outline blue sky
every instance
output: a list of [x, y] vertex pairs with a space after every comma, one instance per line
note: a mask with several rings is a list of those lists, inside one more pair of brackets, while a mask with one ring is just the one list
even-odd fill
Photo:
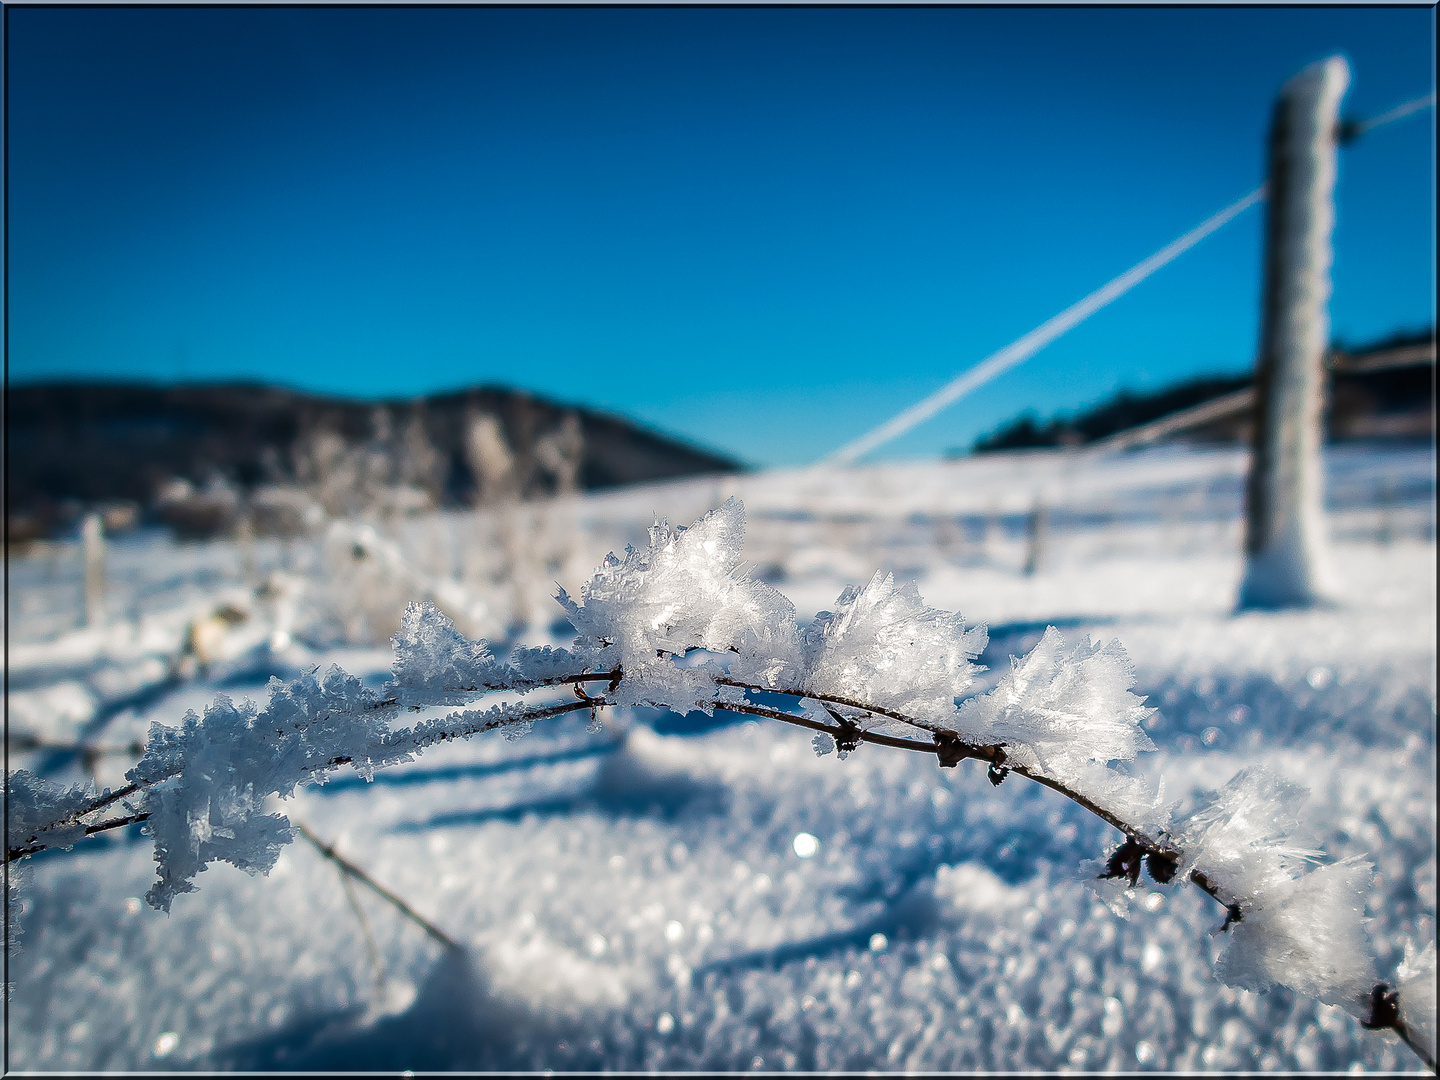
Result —
[[[1353, 65], [1345, 115], [1368, 116], [1434, 88], [1432, 9], [97, 9], [9, 9], [9, 378], [260, 379], [333, 394], [404, 397], [485, 382], [608, 409], [764, 466], [809, 462], [883, 421], [1233, 200], [1262, 180], [1267, 116], [1278, 84], [1305, 64], [1340, 51]], [[1034, 358], [877, 453], [877, 458], [937, 455], [1030, 408], [1044, 414], [1090, 404], [1116, 390], [1248, 367], [1257, 337], [1262, 211], [1253, 210]], [[1381, 128], [1342, 152], [1333, 332], [1350, 342], [1434, 324], [1434, 112]]]

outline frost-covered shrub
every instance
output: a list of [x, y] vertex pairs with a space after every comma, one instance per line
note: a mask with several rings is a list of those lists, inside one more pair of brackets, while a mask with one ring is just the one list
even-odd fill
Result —
[[[1260, 768], [1245, 769], [1188, 819], [1176, 820], [1162, 793], [1126, 770], [1139, 752], [1154, 748], [1140, 726], [1151, 710], [1133, 693], [1134, 669], [1119, 642], [1067, 645], [1053, 628], [985, 694], [961, 700], [972, 685], [986, 631], [924, 604], [915, 588], [878, 575], [801, 629], [792, 604], [775, 589], [750, 577], [741, 561], [744, 510], [734, 498], [686, 529], [656, 523], [646, 548], [608, 557], [577, 596], [557, 596], [578, 632], [571, 649], [516, 649], [503, 659], [467, 637], [432, 603], [411, 603], [399, 621], [391, 680], [377, 692], [337, 668], [272, 687], [264, 708], [219, 697], [202, 715], [188, 714], [178, 728], [153, 724], [147, 750], [117, 792], [57, 788], [23, 772], [8, 776], [7, 864], [47, 847], [71, 845], [88, 834], [141, 820], [154, 842], [158, 879], [146, 899], [165, 911], [210, 862], [227, 861], [252, 873], [266, 872], [294, 831], [272, 803], [347, 766], [367, 777], [441, 742], [495, 730], [516, 736], [547, 717], [624, 705], [652, 705], [681, 711], [726, 709], [815, 729], [817, 751], [853, 752], [862, 742], [934, 754], [942, 767], [970, 758], [987, 762], [996, 785], [1012, 775], [1033, 779], [1097, 814], [1125, 836], [1101, 867], [1098, 881], [1137, 885], [1143, 870], [1159, 885], [1189, 880], [1224, 905], [1229, 942], [1217, 966], [1222, 979], [1253, 990], [1279, 984], [1351, 1011], [1369, 1026], [1393, 1028], [1428, 1061], [1434, 1061], [1434, 949], [1407, 958], [1398, 989], [1377, 980], [1362, 918], [1372, 868], [1359, 858], [1330, 863], [1302, 837], [1303, 792]], [[691, 770], [663, 741], [633, 733], [611, 767], [642, 776], [657, 791], [695, 783]], [[400, 728], [397, 719], [422, 708], [451, 711]], [[487, 709], [473, 696], [498, 690], [515, 698]], [[789, 712], [762, 701], [760, 695], [792, 698]], [[551, 687], [551, 698], [531, 705], [524, 696]], [[569, 687], [576, 696], [553, 701], [554, 690]]]

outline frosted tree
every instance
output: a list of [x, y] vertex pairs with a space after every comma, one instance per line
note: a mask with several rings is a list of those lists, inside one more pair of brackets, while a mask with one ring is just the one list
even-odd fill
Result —
[[537, 439], [534, 451], [537, 461], [552, 477], [555, 496], [573, 495], [580, 487], [580, 473], [583, 465], [584, 451], [584, 437], [578, 416], [573, 412], [567, 412], [558, 427]]
[[[1093, 865], [1097, 888], [1118, 908], [1145, 873], [1158, 885], [1193, 884], [1222, 905], [1229, 938], [1216, 972], [1231, 984], [1256, 990], [1279, 984], [1349, 1011], [1367, 1027], [1394, 1030], [1433, 1069], [1435, 1036], [1434, 949], [1408, 955], [1393, 979], [1380, 976], [1362, 917], [1373, 870], [1360, 858], [1327, 861], [1302, 835], [1300, 791], [1259, 766], [1242, 771], [1190, 817], [1178, 818], [1157, 788], [1127, 770], [1138, 754], [1153, 748], [1141, 725], [1151, 711], [1135, 693], [1133, 667], [1119, 642], [1067, 644], [1053, 627], [985, 694], [971, 692], [987, 631], [924, 604], [916, 588], [879, 573], [802, 627], [788, 599], [748, 574], [741, 561], [745, 513], [734, 498], [686, 529], [654, 524], [646, 547], [608, 556], [577, 596], [557, 595], [577, 632], [570, 649], [517, 648], [503, 659], [464, 635], [432, 603], [411, 604], [395, 637], [392, 679], [377, 692], [336, 667], [286, 683], [274, 679], [264, 707], [219, 696], [201, 715], [189, 712], [178, 727], [153, 724], [146, 751], [120, 789], [60, 788], [21, 771], [8, 776], [7, 867], [45, 848], [71, 846], [89, 836], [142, 821], [153, 842], [158, 875], [146, 900], [166, 911], [208, 864], [222, 860], [254, 874], [268, 871], [297, 830], [273, 805], [303, 785], [351, 768], [368, 778], [439, 743], [497, 730], [512, 737], [549, 718], [618, 706], [653, 705], [681, 712], [727, 710], [811, 729], [817, 752], [850, 755], [866, 744], [933, 755], [941, 768], [979, 760], [996, 786], [1012, 777], [1026, 778], [1074, 801], [1118, 830], [1123, 841]], [[570, 688], [574, 699], [529, 704], [525, 695]], [[437, 717], [398, 727], [406, 711], [444, 709]], [[507, 691], [518, 699], [486, 707], [476, 696]]]
[[445, 462], [431, 439], [427, 428], [424, 402], [416, 402], [411, 409], [396, 450], [396, 481], [399, 485], [424, 492], [431, 506], [439, 506], [443, 495]]
[[498, 419], [489, 413], [474, 412], [467, 418], [464, 445], [465, 458], [475, 480], [475, 497], [477, 502], [497, 502], [519, 498], [514, 456]]
[[[537, 553], [541, 520], [534, 507], [522, 503], [528, 474], [524, 456], [507, 438], [498, 417], [475, 411], [466, 422], [465, 456], [476, 482], [476, 501], [490, 507], [498, 542], [492, 548], [500, 553], [503, 561], [490, 569], [496, 578], [508, 584], [510, 621], [516, 624], [532, 623], [539, 582], [550, 580], [544, 576], [545, 560]], [[538, 440], [535, 451], [544, 467], [550, 470], [558, 487], [577, 480], [580, 451], [578, 421]]]

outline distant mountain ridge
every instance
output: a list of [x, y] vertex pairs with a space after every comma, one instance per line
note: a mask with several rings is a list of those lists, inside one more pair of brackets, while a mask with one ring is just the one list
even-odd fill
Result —
[[[1330, 380], [1326, 418], [1327, 436], [1332, 439], [1381, 438], [1424, 438], [1434, 433], [1434, 331], [1404, 333], [1354, 348], [1335, 347], [1330, 354]], [[1252, 416], [1243, 407], [1205, 415], [1197, 408], [1246, 390], [1253, 385], [1253, 372], [1230, 376], [1203, 376], [1141, 394], [1125, 390], [1091, 408], [1042, 421], [1033, 413], [1025, 413], [975, 441], [970, 452], [985, 453], [1017, 449], [1084, 445], [1110, 439], [1193, 408], [1197, 423], [1176, 426], [1163, 437], [1221, 442], [1248, 441]], [[1394, 355], [1396, 363], [1374, 367], [1366, 360]], [[1428, 360], [1418, 358], [1427, 344], [1431, 347]]]
[[[410, 400], [360, 401], [252, 383], [157, 385], [139, 383], [66, 381], [10, 386], [6, 396], [9, 512], [47, 531], [79, 505], [123, 501], [151, 507], [166, 487], [222, 485], [242, 496], [258, 487], [302, 484], [340, 459], [368, 461], [387, 475], [384, 482], [423, 490], [433, 505], [464, 505], [488, 501], [497, 481], [485, 482], [486, 458], [500, 455], [506, 495], [525, 498], [577, 487], [589, 489], [742, 468], [735, 460], [598, 411], [558, 404], [520, 391], [485, 386]], [[481, 421], [493, 450], [476, 447], [477, 421]]]

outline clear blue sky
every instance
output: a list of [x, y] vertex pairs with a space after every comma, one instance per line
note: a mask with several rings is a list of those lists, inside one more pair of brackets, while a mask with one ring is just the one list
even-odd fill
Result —
[[[14, 381], [99, 376], [155, 380], [247, 378], [354, 396], [409, 396], [486, 381], [612, 410], [762, 465], [808, 462], [884, 420], [1252, 188], [1262, 179], [1264, 134], [1275, 89], [1300, 66], [1338, 51], [1353, 64], [1345, 115], [1368, 116], [1434, 88], [1432, 9], [615, 9], [9, 9], [9, 376]], [[1248, 367], [1257, 337], [1261, 212], [1255, 209], [1033, 359], [891, 445], [880, 457], [931, 455], [962, 445], [1028, 407], [1044, 414], [1089, 404], [1116, 390]], [[1434, 111], [1377, 130], [1342, 153], [1333, 317], [1335, 335], [1352, 342], [1434, 323]]]

